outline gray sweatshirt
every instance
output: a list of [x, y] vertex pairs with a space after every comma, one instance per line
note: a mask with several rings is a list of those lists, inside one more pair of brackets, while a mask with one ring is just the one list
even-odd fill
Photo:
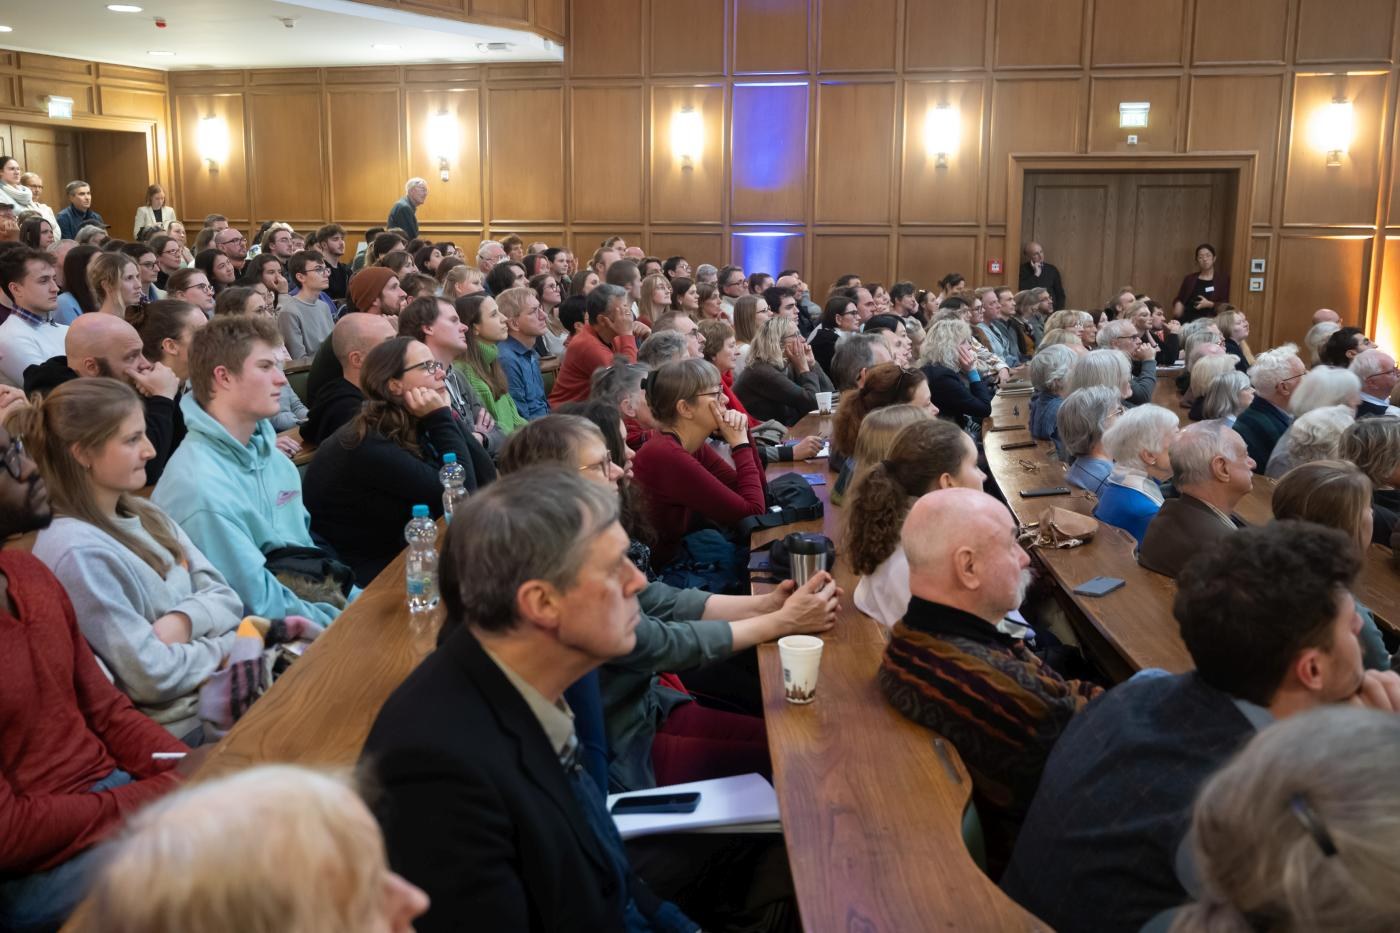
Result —
[[[178, 526], [171, 522], [186, 556], [185, 564], [174, 564], [163, 579], [133, 552], [98, 527], [74, 518], [60, 517], [39, 534], [32, 553], [52, 570], [72, 601], [79, 629], [112, 674], [117, 687], [130, 697], [138, 709], [179, 737], [197, 727], [198, 690], [229, 655], [243, 611], [242, 601]], [[165, 644], [153, 633], [153, 623], [168, 612], [183, 612], [191, 621], [191, 641], [186, 644]], [[158, 551], [160, 547], [145, 533], [136, 517], [115, 520], [129, 534]]]
[[302, 301], [299, 296], [289, 296], [288, 300], [279, 308], [277, 323], [290, 357], [295, 361], [306, 361], [313, 357], [323, 341], [329, 337], [334, 327], [332, 316], [325, 302], [319, 298], [309, 303]]

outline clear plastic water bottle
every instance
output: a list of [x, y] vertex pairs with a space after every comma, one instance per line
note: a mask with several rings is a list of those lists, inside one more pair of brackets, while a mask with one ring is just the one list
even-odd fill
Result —
[[456, 506], [467, 498], [468, 493], [465, 488], [465, 469], [459, 464], [455, 453], [450, 452], [445, 454], [439, 476], [443, 489], [442, 499], [443, 503], [443, 513], [446, 521], [450, 524]]
[[406, 561], [406, 585], [408, 606], [412, 619], [416, 621], [426, 618], [436, 609], [439, 601], [438, 576], [438, 557], [436, 549], [437, 528], [430, 515], [427, 505], [414, 505], [412, 512], [412, 518], [405, 528], [405, 536], [408, 546]]

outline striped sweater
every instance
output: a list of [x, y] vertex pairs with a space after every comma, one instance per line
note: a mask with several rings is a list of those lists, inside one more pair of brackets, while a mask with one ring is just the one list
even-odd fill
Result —
[[1103, 689], [1085, 681], [1066, 681], [1017, 640], [1005, 635], [985, 620], [963, 611], [913, 597], [903, 620], [895, 626], [878, 674], [879, 685], [892, 706], [906, 717], [951, 740], [972, 775], [982, 820], [1014, 830], [1028, 809], [1052, 746], [1072, 717]]

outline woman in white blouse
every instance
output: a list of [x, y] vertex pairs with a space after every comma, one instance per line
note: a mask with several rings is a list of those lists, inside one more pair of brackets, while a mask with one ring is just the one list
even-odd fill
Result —
[[152, 184], [147, 188], [144, 204], [137, 208], [134, 221], [133, 237], [138, 238], [142, 230], [154, 226], [166, 231], [177, 218], [173, 206], [168, 204], [165, 191], [160, 184]]

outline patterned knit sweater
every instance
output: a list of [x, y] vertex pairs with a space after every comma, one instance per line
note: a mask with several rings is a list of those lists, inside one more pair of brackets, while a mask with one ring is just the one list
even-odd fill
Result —
[[913, 596], [904, 619], [895, 626], [878, 674], [879, 685], [892, 706], [905, 716], [952, 741], [973, 778], [979, 810], [989, 829], [1000, 823], [1010, 832], [1021, 822], [1030, 804], [1050, 750], [1067, 723], [1103, 688], [1085, 681], [1066, 681], [1017, 640], [1003, 634], [986, 621], [968, 613]]

